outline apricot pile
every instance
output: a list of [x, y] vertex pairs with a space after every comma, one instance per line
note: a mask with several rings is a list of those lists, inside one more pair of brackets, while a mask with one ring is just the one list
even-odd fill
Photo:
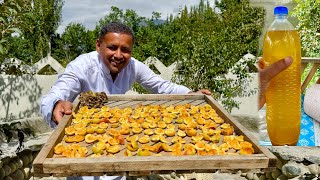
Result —
[[120, 156], [152, 156], [171, 155], [175, 156], [186, 155], [236, 155], [253, 154], [254, 150], [251, 143], [245, 141], [243, 136], [239, 136], [235, 134], [233, 126], [225, 122], [210, 105], [195, 106], [188, 104], [182, 105], [147, 105], [145, 106], [141, 105], [134, 109], [129, 107], [122, 109], [104, 106], [100, 108], [92, 108], [90, 109], [86, 106], [80, 108], [78, 112], [73, 114], [72, 124], [65, 129], [64, 144], [75, 143], [82, 144], [89, 149], [84, 155], [82, 151], [80, 156], [78, 150], [69, 150], [67, 145], [59, 144], [55, 147], [55, 154], [70, 157], [81, 157]]

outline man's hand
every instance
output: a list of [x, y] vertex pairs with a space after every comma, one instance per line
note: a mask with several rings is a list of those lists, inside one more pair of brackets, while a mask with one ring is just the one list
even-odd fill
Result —
[[265, 67], [265, 64], [262, 58], [260, 59], [258, 63], [259, 67], [259, 89], [260, 87], [259, 96], [259, 109], [261, 109], [265, 103], [266, 99], [265, 98], [265, 93], [268, 88], [269, 84], [269, 83], [273, 77], [274, 77], [284, 70], [288, 68], [292, 63], [292, 61], [293, 61], [291, 57], [287, 57], [285, 58], [280, 60], [274, 63], [267, 67]]
[[192, 91], [187, 94], [200, 94], [211, 95], [211, 91], [210, 91], [207, 89], [202, 89], [196, 92], [192, 92]]
[[70, 115], [72, 112], [72, 107], [73, 107], [71, 102], [67, 101], [64, 101], [60, 100], [55, 104], [53, 112], [53, 121], [55, 121], [58, 125], [62, 119], [64, 115]]

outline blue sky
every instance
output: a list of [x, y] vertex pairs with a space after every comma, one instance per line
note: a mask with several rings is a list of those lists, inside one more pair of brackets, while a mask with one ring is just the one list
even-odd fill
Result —
[[[103, 17], [110, 12], [112, 6], [116, 6], [121, 9], [130, 9], [135, 10], [138, 15], [146, 17], [151, 17], [153, 11], [161, 13], [164, 20], [170, 14], [176, 15], [178, 12], [180, 7], [196, 5], [198, 4], [200, 0], [65, 0], [64, 5], [62, 11], [62, 22], [58, 29], [58, 33], [62, 33], [67, 25], [71, 22], [75, 22], [83, 24], [87, 29], [93, 29], [98, 21]], [[214, 0], [209, 0], [212, 6], [214, 4]]]

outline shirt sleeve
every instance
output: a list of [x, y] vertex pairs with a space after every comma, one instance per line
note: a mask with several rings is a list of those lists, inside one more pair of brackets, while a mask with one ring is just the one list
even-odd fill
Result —
[[69, 64], [66, 68], [64, 73], [60, 74], [56, 82], [52, 87], [48, 94], [42, 98], [40, 107], [40, 111], [45, 121], [53, 128], [57, 125], [52, 121], [52, 114], [55, 103], [60, 100], [66, 100], [72, 102], [73, 102], [76, 97], [81, 91], [81, 84], [80, 80], [81, 72], [79, 68], [72, 64]]
[[167, 80], [165, 80], [158, 75], [153, 72], [149, 67], [141, 62], [137, 61], [136, 62], [136, 70], [137, 82], [152, 93], [155, 94], [186, 94], [191, 91], [190, 89], [182, 85], [179, 85], [171, 82]]

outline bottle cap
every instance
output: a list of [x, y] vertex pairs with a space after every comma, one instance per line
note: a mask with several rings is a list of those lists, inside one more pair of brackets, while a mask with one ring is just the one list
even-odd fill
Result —
[[288, 8], [284, 6], [278, 6], [274, 8], [274, 15], [288, 15]]

